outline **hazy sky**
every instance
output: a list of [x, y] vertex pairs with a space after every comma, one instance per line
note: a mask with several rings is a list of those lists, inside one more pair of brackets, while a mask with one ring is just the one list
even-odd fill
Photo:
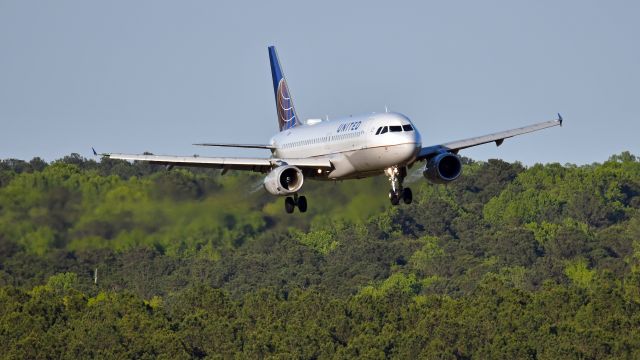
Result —
[[86, 1], [46, 1], [0, 0], [0, 158], [29, 159], [38, 155], [50, 161], [75, 151], [89, 158], [91, 145], [99, 151], [191, 155], [269, 155], [260, 151], [193, 147], [194, 142], [233, 142], [264, 143], [278, 130], [267, 50], [267, 45], [276, 44], [300, 117], [311, 118], [384, 111], [385, 105], [410, 117], [422, 133], [424, 146], [553, 119], [562, 112], [566, 126], [508, 140], [499, 148], [487, 144], [461, 153], [475, 159], [501, 158], [531, 164], [538, 162], [587, 163], [604, 161], [612, 154], [628, 150], [640, 156], [640, 1], [314, 1]]

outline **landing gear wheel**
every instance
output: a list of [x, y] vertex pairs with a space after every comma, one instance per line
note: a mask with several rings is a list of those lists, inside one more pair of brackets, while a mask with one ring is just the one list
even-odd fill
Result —
[[412, 196], [411, 191], [407, 189], [409, 194], [404, 190], [402, 184], [407, 174], [407, 170], [406, 167], [397, 165], [385, 169], [384, 173], [387, 175], [391, 184], [391, 189], [389, 193], [389, 198], [392, 205], [398, 205], [401, 199], [408, 205], [412, 200]]
[[411, 204], [412, 202], [412, 192], [410, 188], [404, 188], [402, 196], [403, 200], [405, 204]]
[[389, 193], [389, 198], [392, 205], [394, 205], [394, 206], [399, 204], [400, 200], [399, 196], [392, 190]]
[[285, 200], [285, 208], [286, 212], [290, 214], [294, 212], [295, 207], [295, 203], [293, 198], [291, 197], [287, 197]]
[[307, 210], [307, 200], [305, 196], [300, 196], [298, 199], [297, 204], [298, 208], [301, 213], [305, 213]]

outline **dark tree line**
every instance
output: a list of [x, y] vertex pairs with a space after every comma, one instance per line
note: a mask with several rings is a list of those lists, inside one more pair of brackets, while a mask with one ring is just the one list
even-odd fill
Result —
[[260, 191], [260, 175], [184, 169], [167, 171], [161, 167], [106, 160], [98, 162], [74, 154], [49, 164], [37, 158], [27, 162], [13, 159], [0, 161], [0, 346], [3, 358], [230, 358], [480, 358], [583, 359], [640, 358], [640, 161], [627, 152], [601, 163], [583, 166], [551, 164], [526, 167], [497, 160], [475, 162], [467, 159], [462, 179], [445, 186], [416, 180], [413, 205], [389, 208], [383, 195], [385, 178], [331, 184], [305, 184], [306, 195], [314, 204], [306, 215], [285, 216], [280, 201]]

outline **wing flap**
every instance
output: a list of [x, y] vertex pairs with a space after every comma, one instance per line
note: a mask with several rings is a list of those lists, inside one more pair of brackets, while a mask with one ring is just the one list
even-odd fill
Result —
[[241, 144], [221, 143], [197, 143], [192, 145], [201, 146], [223, 147], [245, 148], [267, 149], [275, 149], [275, 147], [271, 145], [265, 144]]
[[223, 169], [228, 170], [245, 170], [261, 172], [266, 172], [277, 166], [284, 165], [291, 165], [303, 168], [331, 168], [332, 165], [328, 158], [289, 158], [285, 159], [273, 158], [246, 158], [240, 157], [236, 158], [222, 157], [179, 156], [165, 155], [151, 155], [125, 154], [111, 153], [103, 156], [113, 159], [117, 159], [131, 161], [142, 161], [160, 165], [181, 166], [206, 167]]

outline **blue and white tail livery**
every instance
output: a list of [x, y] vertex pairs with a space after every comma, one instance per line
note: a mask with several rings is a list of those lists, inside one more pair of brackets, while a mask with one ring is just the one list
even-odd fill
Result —
[[268, 47], [272, 77], [277, 110], [278, 122], [280, 131], [286, 130], [302, 124], [301, 123], [296, 112], [290, 92], [274, 46]]
[[264, 149], [271, 152], [270, 156], [258, 157], [228, 157], [116, 154], [102, 154], [106, 157], [134, 161], [144, 161], [171, 167], [182, 166], [208, 167], [222, 169], [222, 175], [230, 170], [242, 170], [266, 173], [263, 184], [266, 191], [274, 195], [285, 196], [285, 211], [290, 214], [295, 208], [304, 213], [308, 206], [306, 197], [300, 194], [306, 180], [338, 180], [355, 179], [384, 174], [390, 181], [389, 199], [393, 205], [413, 202], [411, 189], [402, 185], [409, 168], [423, 161], [423, 176], [434, 183], [445, 183], [456, 180], [461, 173], [462, 164], [457, 152], [470, 147], [488, 143], [502, 144], [505, 139], [563, 124], [560, 115], [557, 119], [476, 137], [424, 146], [418, 129], [406, 116], [395, 112], [375, 113], [335, 118], [331, 120], [303, 124], [297, 114], [275, 48], [271, 45], [268, 49], [278, 116], [279, 131], [265, 144], [202, 143], [197, 145]]

